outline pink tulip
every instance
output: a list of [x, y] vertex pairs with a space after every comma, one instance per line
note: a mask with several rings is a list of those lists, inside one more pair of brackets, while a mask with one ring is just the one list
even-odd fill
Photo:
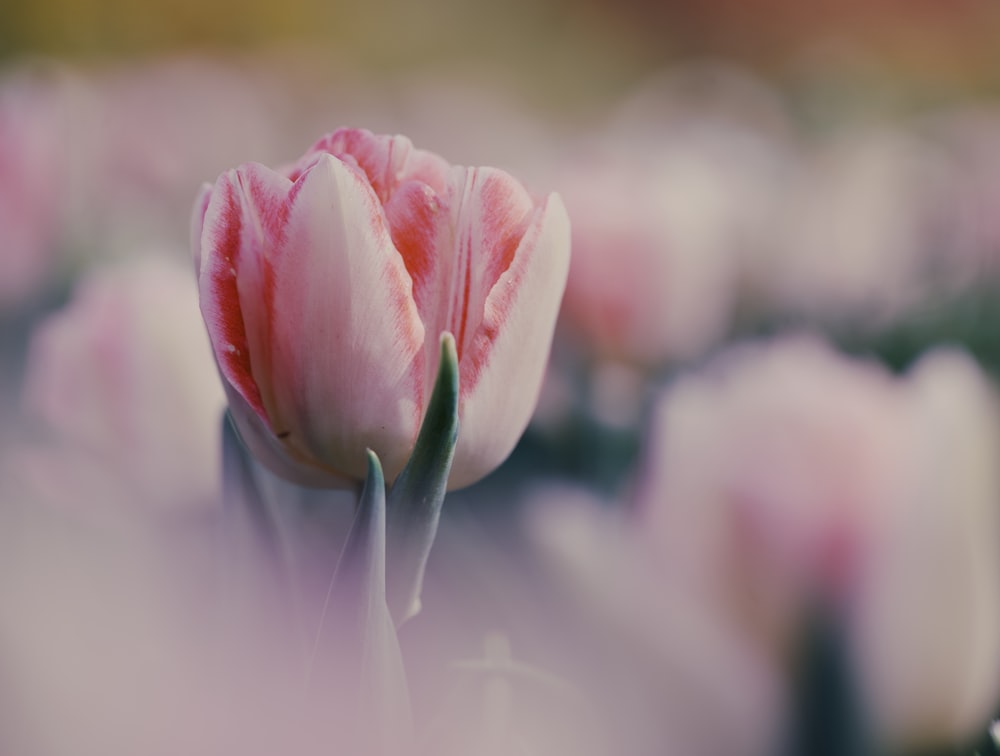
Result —
[[698, 130], [663, 129], [655, 143], [628, 132], [609, 131], [601, 138], [572, 153], [560, 176], [573, 226], [573, 258], [562, 313], [567, 332], [587, 355], [653, 369], [670, 361], [692, 359], [719, 340], [729, 326], [737, 292], [739, 256], [756, 239], [770, 202], [778, 157], [770, 143], [745, 129], [724, 127], [705, 119]]
[[251, 450], [278, 474], [311, 485], [332, 485], [364, 476], [366, 446], [380, 454], [389, 481], [399, 473], [412, 448], [434, 382], [441, 333], [452, 332], [456, 341], [461, 382], [459, 439], [449, 485], [453, 488], [473, 483], [496, 467], [509, 453], [526, 426], [537, 399], [569, 263], [568, 216], [557, 194], [537, 201], [515, 179], [499, 169], [452, 167], [437, 155], [417, 149], [403, 136], [377, 136], [363, 130], [342, 129], [321, 139], [298, 163], [279, 172], [251, 162], [222, 175], [196, 204], [193, 244], [198, 267], [202, 310], [237, 425]]

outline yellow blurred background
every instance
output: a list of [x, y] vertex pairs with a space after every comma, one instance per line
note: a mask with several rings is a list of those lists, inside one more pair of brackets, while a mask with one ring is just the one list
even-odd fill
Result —
[[364, 3], [341, 0], [288, 0], [278, 3], [261, 0], [155, 0], [8, 0], [0, 6], [0, 60], [35, 55], [66, 57], [78, 62], [186, 51], [320, 50], [333, 62], [382, 72], [471, 61], [513, 75], [530, 92], [568, 102], [614, 93], [648, 70], [689, 58], [721, 58], [743, 65], [794, 90], [821, 83], [845, 86], [860, 81], [886, 106], [907, 106], [972, 94], [980, 96], [1000, 92], [1000, 3], [990, 0], [680, 0], [513, 0], [501, 3], [478, 0], [370, 0]]

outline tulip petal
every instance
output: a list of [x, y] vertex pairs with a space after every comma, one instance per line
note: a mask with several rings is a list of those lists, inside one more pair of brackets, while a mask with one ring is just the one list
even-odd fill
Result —
[[[569, 264], [569, 220], [561, 199], [554, 193], [536, 210], [507, 267], [496, 280], [485, 299], [480, 322], [466, 338], [460, 364], [462, 392], [462, 424], [449, 488], [458, 488], [486, 474], [509, 454], [527, 425], [537, 400], [551, 345], [561, 294], [565, 287]], [[504, 247], [498, 244], [493, 256], [482, 264], [487, 270], [480, 280], [489, 280], [489, 263], [499, 266]]]
[[[418, 182], [408, 182], [396, 191], [384, 208], [394, 244], [402, 259], [413, 281], [413, 295], [418, 311], [423, 318], [435, 309], [440, 293], [435, 286], [442, 264], [436, 248], [442, 222], [447, 223], [448, 214], [434, 191], [428, 185]], [[442, 332], [431, 328], [431, 336]]]
[[350, 488], [357, 479], [349, 475], [325, 468], [313, 458], [290, 449], [275, 436], [265, 420], [253, 409], [233, 386], [224, 382], [230, 413], [239, 431], [240, 438], [256, 459], [273, 473], [284, 479], [294, 481], [300, 485], [315, 488]]
[[387, 203], [402, 184], [414, 182], [428, 185], [436, 193], [441, 194], [446, 190], [449, 167], [447, 162], [433, 153], [414, 148], [411, 141], [403, 136], [376, 135], [365, 129], [342, 128], [320, 139], [311, 149], [304, 159], [311, 162], [317, 154], [329, 153], [362, 171], [383, 205]]
[[[440, 256], [439, 241], [450, 247], [449, 217], [445, 203], [452, 171], [448, 163], [435, 154], [414, 148], [410, 140], [402, 136], [375, 135], [364, 129], [341, 129], [320, 139], [303, 161], [311, 163], [318, 154], [330, 153], [362, 172], [383, 205], [393, 242], [414, 282], [414, 294], [419, 312], [424, 317], [440, 294], [436, 287]], [[429, 355], [429, 365], [435, 364], [434, 355]], [[439, 336], [440, 330], [432, 330], [432, 335]]]
[[274, 384], [284, 388], [274, 399], [272, 430], [293, 450], [319, 450], [322, 465], [342, 470], [342, 460], [349, 460], [345, 472], [361, 479], [367, 468], [366, 445], [382, 456], [388, 480], [400, 471], [415, 437], [423, 404], [423, 328], [411, 295], [412, 281], [393, 245], [378, 199], [357, 171], [326, 154], [302, 174], [289, 195], [287, 225], [273, 259], [273, 305], [271, 315], [270, 371]]
[[204, 211], [200, 242], [196, 258], [200, 260], [200, 287], [202, 311], [219, 368], [225, 379], [266, 424], [272, 425], [267, 405], [273, 405], [268, 377], [269, 339], [269, 314], [273, 307], [273, 273], [270, 259], [282, 236], [290, 181], [261, 165], [247, 164], [220, 177]]
[[463, 392], [471, 390], [480, 370], [479, 366], [488, 352], [488, 344], [472, 350], [473, 343], [483, 324], [487, 299], [504, 272], [510, 268], [532, 215], [535, 203], [525, 189], [504, 171], [488, 168], [455, 169], [454, 176], [452, 210], [453, 235], [450, 282], [445, 282], [441, 304], [446, 308], [441, 330], [455, 334], [460, 364], [466, 368], [463, 374]]

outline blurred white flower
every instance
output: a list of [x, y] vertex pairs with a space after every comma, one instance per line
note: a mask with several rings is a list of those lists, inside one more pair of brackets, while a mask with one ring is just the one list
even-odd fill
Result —
[[899, 738], [917, 742], [946, 739], [956, 742], [979, 735], [1000, 701], [1000, 429], [995, 392], [973, 361], [959, 352], [937, 351], [924, 358], [913, 370], [904, 388], [909, 408], [906, 429], [908, 465], [895, 515], [879, 532], [849, 611], [857, 643], [859, 666], [878, 720]]
[[729, 621], [780, 664], [786, 663], [806, 613], [822, 602], [839, 614], [858, 664], [856, 671], [884, 736], [895, 742], [953, 742], [983, 726], [1000, 692], [1000, 490], [995, 462], [1000, 450], [993, 393], [973, 362], [953, 352], [929, 355], [906, 379], [895, 379], [877, 365], [841, 357], [817, 340], [792, 336], [769, 344], [737, 347], [672, 386], [659, 403], [638, 502], [639, 526], [660, 558], [660, 569], [724, 612]]
[[931, 273], [936, 279], [956, 288], [981, 282], [983, 278], [994, 281], [1000, 276], [1000, 201], [1000, 110], [994, 107], [980, 106], [946, 111], [932, 117], [922, 124], [922, 133], [944, 152], [953, 163], [956, 177], [952, 187], [956, 209], [957, 237], [954, 244], [938, 246], [933, 252]]
[[771, 243], [756, 248], [757, 252], [748, 262], [747, 276], [756, 296], [763, 298], [768, 309], [837, 321], [883, 322], [899, 316], [925, 299], [933, 282], [928, 275], [929, 260], [957, 244], [954, 167], [933, 144], [899, 128], [849, 130], [818, 146], [801, 163], [800, 171], [786, 182], [782, 201], [770, 221]]

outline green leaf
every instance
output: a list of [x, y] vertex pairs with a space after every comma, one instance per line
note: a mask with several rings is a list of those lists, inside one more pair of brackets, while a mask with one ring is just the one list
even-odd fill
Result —
[[454, 336], [446, 332], [441, 337], [440, 363], [432, 395], [411, 457], [388, 495], [388, 605], [397, 628], [420, 611], [420, 597], [427, 560], [435, 538], [458, 435], [459, 372]]

